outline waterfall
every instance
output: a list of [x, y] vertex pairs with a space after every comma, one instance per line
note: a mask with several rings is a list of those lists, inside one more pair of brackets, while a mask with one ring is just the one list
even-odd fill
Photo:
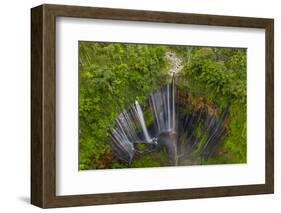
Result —
[[141, 108], [138, 102], [139, 101], [135, 101], [135, 110], [136, 114], [141, 126], [143, 134], [144, 134], [145, 142], [150, 143], [152, 142], [152, 140], [148, 133], [144, 118], [142, 109]]
[[171, 117], [170, 104], [171, 100], [170, 102], [170, 84], [168, 84], [167, 87], [167, 117], [168, 117], [167, 122], [167, 126], [168, 128], [166, 129], [170, 130], [171, 128]]
[[175, 132], [176, 125], [175, 96], [176, 91], [175, 87], [174, 78], [173, 76], [171, 83], [168, 84], [163, 87], [150, 95], [150, 106], [153, 113], [154, 119], [158, 130], [158, 134], [171, 131]]
[[[122, 155], [126, 154], [128, 158], [127, 161], [130, 162], [132, 158], [136, 151], [133, 145], [138, 143], [151, 144], [157, 144], [157, 138], [160, 134], [171, 132], [175, 133], [175, 125], [176, 121], [175, 116], [175, 88], [174, 77], [172, 77], [172, 82], [164, 86], [150, 95], [149, 104], [149, 108], [153, 115], [154, 119], [154, 124], [157, 130], [155, 137], [151, 137], [148, 131], [146, 123], [144, 117], [143, 111], [138, 101], [137, 101], [132, 105], [119, 114], [115, 120], [115, 126], [110, 132], [111, 137], [115, 152], [117, 152], [117, 155]], [[174, 144], [173, 147], [177, 147]]]
[[[209, 115], [205, 107], [198, 109], [194, 109], [183, 115], [178, 112], [176, 107], [177, 101], [175, 76], [173, 75], [170, 82], [149, 95], [148, 106], [145, 110], [153, 116], [153, 121], [154, 131], [150, 132], [145, 121], [143, 110], [138, 101], [128, 107], [116, 117], [114, 127], [110, 130], [109, 134], [111, 138], [110, 142], [112, 150], [119, 159], [130, 164], [136, 154], [143, 154], [135, 148], [135, 144], [147, 144], [149, 152], [155, 150], [155, 147], [164, 146], [167, 148], [167, 152], [174, 165], [179, 165], [182, 158], [186, 158], [187, 152], [190, 156], [190, 150], [197, 150], [199, 158], [208, 158], [214, 152], [219, 140], [225, 132], [224, 121], [227, 115], [227, 110], [222, 110], [221, 116]], [[201, 127], [200, 134], [197, 133]]]
[[176, 118], [175, 105], [175, 91], [176, 93], [175, 88], [175, 77], [173, 73], [172, 81], [171, 85], [172, 83], [172, 116], [171, 129], [174, 133], [176, 131], [175, 127], [176, 129], [176, 120], [175, 116]]

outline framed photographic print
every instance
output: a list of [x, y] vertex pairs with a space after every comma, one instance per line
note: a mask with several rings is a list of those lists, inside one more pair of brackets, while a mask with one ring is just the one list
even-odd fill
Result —
[[147, 11], [55, 5], [42, 5], [31, 9], [31, 113], [31, 203], [42, 208], [169, 200], [273, 193], [274, 189], [274, 20], [272, 19]]

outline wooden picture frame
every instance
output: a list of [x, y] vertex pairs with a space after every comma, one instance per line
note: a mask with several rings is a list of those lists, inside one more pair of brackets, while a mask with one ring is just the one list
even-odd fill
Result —
[[[42, 208], [107, 204], [139, 202], [172, 200], [198, 198], [260, 194], [274, 193], [274, 23], [273, 19], [256, 18], [194, 14], [163, 12], [87, 7], [55, 5], [42, 5], [31, 9], [31, 203]], [[113, 193], [60, 196], [56, 196], [56, 83], [56, 39], [56, 17], [86, 18], [151, 22], [219, 26], [258, 28], [265, 29], [266, 41], [266, 54], [266, 115], [265, 160], [266, 164], [265, 173], [265, 184], [200, 188], [148, 191]]]

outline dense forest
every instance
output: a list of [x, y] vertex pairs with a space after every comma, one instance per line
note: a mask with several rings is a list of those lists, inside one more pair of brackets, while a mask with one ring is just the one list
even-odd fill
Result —
[[[169, 81], [168, 71], [172, 67], [167, 57], [167, 52], [173, 52], [182, 62], [182, 69], [178, 76], [178, 87], [189, 93], [195, 108], [203, 98], [210, 109], [214, 109], [218, 106], [228, 108], [229, 114], [226, 123], [227, 132], [217, 150], [217, 154], [200, 163], [205, 164], [246, 163], [246, 157], [246, 82], [246, 49], [180, 46], [133, 44], [109, 43], [79, 42], [79, 166], [80, 170], [112, 168], [128, 168], [128, 164], [118, 160], [110, 148], [108, 132], [113, 127], [116, 116], [125, 108], [136, 100], [145, 107], [146, 101], [150, 93], [158, 89]], [[169, 165], [169, 160], [164, 149], [134, 159], [130, 167], [156, 167]], [[147, 124], [153, 122], [149, 116], [144, 112]]]

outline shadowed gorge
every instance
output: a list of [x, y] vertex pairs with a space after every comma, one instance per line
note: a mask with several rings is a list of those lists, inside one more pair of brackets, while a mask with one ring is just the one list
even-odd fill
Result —
[[[208, 112], [206, 107], [203, 102], [202, 107], [197, 109], [193, 106], [188, 112], [182, 113], [179, 107], [187, 107], [191, 104], [186, 101], [184, 106], [180, 106], [177, 101], [180, 97], [177, 94], [175, 76], [173, 75], [170, 83], [164, 86], [160, 89], [150, 94], [148, 107], [146, 110], [153, 115], [153, 122], [149, 131], [146, 124], [141, 106], [137, 101], [127, 109], [120, 113], [115, 120], [115, 127], [110, 131], [111, 141], [110, 140], [111, 147], [116, 156], [122, 161], [131, 164], [135, 156], [156, 151], [162, 148], [166, 149], [171, 165], [185, 165], [186, 159], [195, 164], [203, 158], [207, 160], [214, 152], [221, 138], [225, 132], [224, 122], [227, 115], [227, 110], [223, 109], [219, 115], [211, 114]], [[145, 151], [141, 151], [137, 149], [136, 144], [143, 144], [147, 146]]]

